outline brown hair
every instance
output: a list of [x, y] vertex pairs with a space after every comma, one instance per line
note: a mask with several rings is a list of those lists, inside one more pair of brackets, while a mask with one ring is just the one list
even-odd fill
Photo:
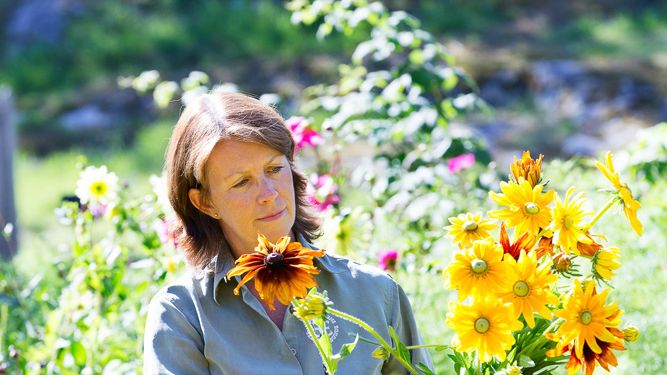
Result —
[[177, 216], [174, 228], [179, 247], [183, 250], [189, 264], [198, 268], [204, 268], [218, 254], [225, 256], [228, 248], [227, 242], [217, 221], [197, 209], [190, 201], [188, 193], [192, 187], [207, 191], [206, 163], [215, 145], [221, 140], [230, 139], [262, 144], [281, 152], [288, 159], [293, 179], [296, 207], [295, 222], [292, 229], [295, 236], [301, 235], [309, 242], [320, 236], [318, 219], [311, 213], [309, 204], [305, 197], [307, 182], [306, 177], [294, 168], [294, 141], [282, 118], [275, 109], [253, 98], [242, 94], [230, 93], [210, 93], [197, 98], [184, 109], [173, 131], [166, 156], [166, 169], [169, 200]]

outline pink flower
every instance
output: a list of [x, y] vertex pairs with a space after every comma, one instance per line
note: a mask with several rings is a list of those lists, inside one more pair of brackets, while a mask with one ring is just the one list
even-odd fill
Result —
[[107, 205], [105, 204], [94, 204], [90, 203], [87, 207], [93, 216], [93, 218], [97, 219], [103, 216], [107, 210]]
[[171, 244], [174, 248], [178, 248], [177, 243], [176, 234], [172, 230], [173, 222], [164, 220], [159, 218], [154, 224], [153, 228], [156, 232], [160, 240], [163, 245], [167, 245]]
[[295, 153], [300, 150], [309, 147], [315, 147], [324, 143], [323, 139], [317, 131], [311, 128], [303, 117], [295, 117], [293, 116], [286, 120], [286, 125], [291, 132], [295, 143]]
[[341, 200], [337, 194], [337, 186], [330, 175], [325, 174], [323, 175], [313, 175], [310, 180], [310, 182], [307, 187], [306, 193], [308, 201], [320, 212], [325, 210], [334, 204], [338, 203]]
[[469, 168], [474, 165], [475, 161], [475, 156], [471, 153], [466, 153], [468, 154], [463, 154], [453, 158], [449, 160], [448, 165], [448, 169], [452, 172], [457, 173], [464, 169]]
[[394, 249], [388, 249], [390, 250], [385, 250], [380, 253], [378, 261], [380, 266], [383, 270], [395, 271], [398, 258], [398, 252]]

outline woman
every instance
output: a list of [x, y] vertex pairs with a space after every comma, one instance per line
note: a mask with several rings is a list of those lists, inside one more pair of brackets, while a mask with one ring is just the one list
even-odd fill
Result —
[[[262, 301], [252, 282], [242, 285], [238, 297], [232, 292], [239, 282], [239, 277], [225, 277], [239, 256], [253, 252], [260, 232], [273, 244], [285, 235], [307, 247], [316, 238], [319, 228], [316, 218], [309, 213], [305, 194], [307, 179], [294, 168], [294, 142], [280, 115], [270, 107], [246, 95], [213, 93], [202, 96], [184, 110], [172, 134], [166, 160], [169, 199], [178, 219], [179, 245], [194, 271], [157, 293], [149, 305], [144, 344], [146, 374], [324, 374], [320, 357], [303, 324], [280, 301]], [[408, 300], [400, 287], [386, 273], [331, 254], [315, 259], [314, 264], [321, 272], [315, 277], [320, 290], [326, 290], [335, 308], [359, 317], [371, 325], [390, 343], [389, 326], [393, 327], [407, 346], [421, 343]], [[360, 341], [350, 356], [340, 362], [338, 374], [405, 373], [396, 359], [384, 360], [371, 357], [374, 345]], [[370, 337], [353, 323], [328, 317], [325, 328], [331, 336], [334, 353], [344, 344], [353, 341], [354, 334]], [[432, 364], [425, 349], [411, 350], [413, 363]]]

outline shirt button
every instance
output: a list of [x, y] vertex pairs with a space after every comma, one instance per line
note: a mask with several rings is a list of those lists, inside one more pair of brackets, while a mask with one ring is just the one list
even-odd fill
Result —
[[294, 348], [290, 347], [290, 350], [294, 356], [295, 354], [296, 356], [297, 352]]

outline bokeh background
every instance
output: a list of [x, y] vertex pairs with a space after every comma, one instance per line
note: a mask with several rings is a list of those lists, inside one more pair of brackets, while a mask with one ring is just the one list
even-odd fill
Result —
[[[432, 196], [405, 188], [366, 200], [356, 165], [362, 160], [372, 161], [395, 138], [356, 138], [337, 156], [339, 192], [333, 212], [322, 213], [330, 225], [323, 241], [336, 247], [343, 243], [346, 255], [376, 264], [379, 252], [393, 247], [402, 254], [396, 276], [412, 294], [414, 307], [430, 341], [447, 342], [452, 335], [443, 324], [448, 293], [423, 286], [443, 283], [438, 275], [452, 248], [439, 240], [447, 217], [468, 210], [481, 211], [491, 206], [478, 191], [506, 175], [509, 162], [523, 150], [544, 154], [552, 184], [564, 191], [569, 184], [582, 184], [592, 192], [604, 185], [589, 161], [607, 150], [615, 151], [625, 169], [624, 176], [641, 198], [646, 234], [637, 240], [619, 215], [610, 218], [606, 234], [628, 252], [619, 275], [617, 297], [628, 318], [645, 333], [643, 339], [622, 356], [616, 373], [660, 373], [667, 367], [664, 313], [667, 299], [667, 240], [661, 229], [667, 224], [664, 177], [667, 167], [667, 130], [660, 123], [667, 119], [667, 3], [655, 0], [622, 1], [426, 0], [384, 0], [389, 11], [403, 10], [415, 17], [446, 53], [452, 65], [471, 81], [452, 86], [453, 95], [471, 92], [481, 101], [447, 120], [446, 133], [463, 141], [429, 162], [434, 166], [466, 152], [475, 154], [476, 165], [453, 178], [440, 181], [452, 191], [437, 217], [423, 215], [433, 204]], [[165, 146], [182, 104], [177, 95], [165, 109], [157, 106], [150, 89], [144, 92], [126, 83], [146, 71], [157, 70], [162, 80], [179, 82], [194, 70], [207, 73], [210, 85], [232, 87], [274, 103], [285, 117], [309, 114], [312, 127], [326, 134], [326, 113], [306, 109], [314, 87], [333, 85], [355, 75], [346, 70], [359, 43], [368, 39], [368, 26], [317, 38], [318, 24], [295, 24], [283, 1], [255, 0], [202, 1], [168, 0], [15, 0], [0, 2], [0, 83], [3, 87], [5, 122], [15, 124], [16, 142], [0, 142], [14, 146], [13, 179], [3, 178], [0, 184], [15, 193], [16, 218], [5, 234], [16, 236], [13, 259], [3, 264], [0, 288], [4, 321], [0, 359], [18, 366], [5, 343], [43, 345], [48, 312], [63, 306], [61, 295], [71, 281], [73, 229], [53, 212], [73, 195], [82, 164], [108, 166], [128, 188], [147, 193], [151, 191], [149, 176], [161, 174]], [[387, 223], [406, 235], [389, 241], [396, 231], [382, 228], [383, 219], [373, 212], [388, 205], [403, 207], [404, 223]], [[323, 155], [305, 151], [299, 161], [305, 170], [332, 169]], [[79, 348], [69, 336], [67, 350], [79, 366]], [[67, 355], [43, 350], [42, 357], [66, 361]], [[406, 175], [418, 169], [405, 163], [405, 154], [401, 160]], [[25, 300], [42, 300], [42, 307], [27, 307]], [[428, 178], [415, 174], [410, 177], [422, 183]], [[11, 317], [29, 322], [6, 323]]]

